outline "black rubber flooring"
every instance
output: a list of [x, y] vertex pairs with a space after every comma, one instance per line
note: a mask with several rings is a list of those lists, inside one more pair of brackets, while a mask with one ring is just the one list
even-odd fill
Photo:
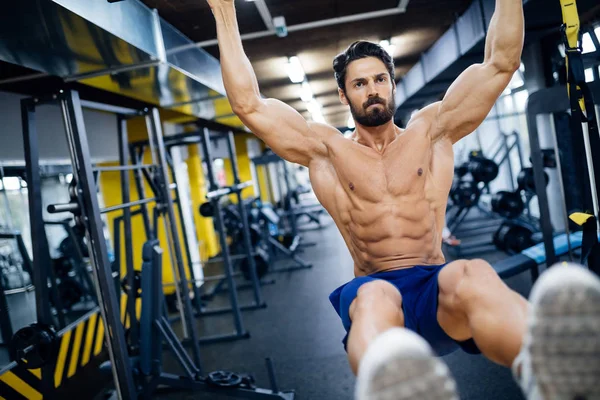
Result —
[[[252, 334], [250, 339], [201, 346], [204, 373], [216, 370], [228, 370], [253, 374], [259, 387], [270, 387], [264, 359], [269, 357], [273, 360], [278, 384], [281, 390], [295, 390], [298, 399], [321, 400], [352, 399], [355, 379], [348, 365], [345, 353], [341, 343], [344, 333], [340, 320], [328, 301], [328, 296], [331, 291], [352, 278], [352, 261], [343, 241], [334, 224], [323, 229], [304, 233], [305, 242], [318, 243], [313, 247], [306, 248], [302, 257], [313, 264], [313, 268], [272, 275], [277, 283], [263, 287], [263, 296], [269, 306], [265, 309], [242, 312], [245, 328]], [[508, 369], [494, 364], [481, 356], [473, 356], [459, 351], [444, 357], [456, 379], [462, 400], [510, 400], [523, 398]], [[208, 335], [232, 332], [234, 328], [231, 315], [206, 317], [198, 321], [202, 335]], [[156, 396], [163, 399], [229, 399], [229, 397], [189, 392], [177, 392]], [[529, 275], [525, 274], [508, 280], [509, 286], [527, 296], [531, 283]], [[492, 262], [507, 256], [500, 252], [473, 255]], [[251, 302], [251, 291], [242, 291], [239, 296], [242, 302]], [[215, 305], [225, 305], [227, 298], [223, 296], [215, 300]], [[171, 362], [167, 361], [166, 369], [177, 370]]]

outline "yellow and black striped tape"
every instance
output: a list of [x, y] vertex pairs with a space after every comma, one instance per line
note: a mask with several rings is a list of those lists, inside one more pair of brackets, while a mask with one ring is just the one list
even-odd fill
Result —
[[[74, 329], [65, 333], [61, 338], [54, 374], [54, 387], [58, 388], [75, 375], [78, 371], [90, 363], [91, 359], [101, 354], [104, 342], [104, 327], [103, 322], [98, 313], [94, 313], [86, 320], [77, 325]], [[28, 370], [18, 365], [0, 376], [0, 400], [21, 400], [25, 399], [34, 400], [42, 399], [41, 386], [41, 370]]]

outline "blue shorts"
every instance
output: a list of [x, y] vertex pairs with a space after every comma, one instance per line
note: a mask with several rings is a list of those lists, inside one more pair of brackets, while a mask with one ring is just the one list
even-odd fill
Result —
[[[356, 278], [333, 291], [329, 298], [336, 311], [341, 318], [347, 334], [350, 330], [351, 322], [349, 315], [349, 309], [352, 302], [356, 297], [359, 287], [368, 282], [380, 279], [391, 283], [399, 290], [402, 296], [402, 308], [404, 313], [405, 327], [415, 332], [425, 338], [439, 356], [449, 354], [460, 348], [471, 354], [479, 354], [480, 352], [472, 338], [464, 342], [455, 341], [444, 332], [437, 320], [438, 298], [438, 274], [445, 265], [435, 266], [422, 266], [372, 274], [372, 275]], [[346, 348], [348, 333], [343, 340], [344, 347]]]

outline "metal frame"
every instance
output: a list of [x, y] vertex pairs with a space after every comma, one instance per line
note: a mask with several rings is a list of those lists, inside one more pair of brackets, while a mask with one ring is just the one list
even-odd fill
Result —
[[[218, 201], [221, 197], [232, 194], [238, 196], [238, 210], [240, 214], [243, 226], [244, 254], [232, 256], [230, 253], [226, 259], [224, 255], [219, 259], [224, 262], [225, 274], [219, 276], [200, 279], [194, 282], [204, 282], [214, 280], [221, 281], [209, 297], [222, 290], [229, 278], [228, 267], [229, 263], [233, 272], [233, 260], [244, 258], [249, 259], [249, 266], [251, 273], [250, 287], [254, 292], [254, 303], [240, 306], [236, 296], [230, 296], [231, 307], [217, 308], [205, 308], [200, 301], [201, 296], [196, 294], [198, 316], [218, 315], [226, 313], [265, 308], [266, 304], [262, 299], [260, 285], [268, 284], [273, 282], [260, 281], [256, 275], [256, 269], [250, 236], [247, 214], [242, 202], [241, 192], [243, 188], [251, 186], [251, 182], [241, 182], [239, 178], [239, 169], [237, 160], [233, 130], [220, 134], [211, 134], [205, 126], [203, 130], [167, 136], [164, 140], [169, 151], [175, 147], [206, 143], [205, 131], [208, 131], [208, 142], [222, 139], [224, 135], [227, 137], [228, 154], [232, 162], [232, 170], [234, 177], [234, 183], [233, 187], [219, 188], [212, 171], [212, 165], [209, 166], [208, 179], [212, 189], [206, 196], [209, 201], [215, 201], [219, 208]], [[238, 329], [237, 316], [233, 315], [236, 326], [236, 333], [232, 335], [219, 335], [200, 339], [201, 343], [237, 339], [250, 337], [246, 331]], [[193, 278], [193, 267], [189, 255], [190, 251], [186, 233], [184, 229], [184, 243], [189, 262], [189, 269]], [[178, 188], [178, 184], [171, 157], [167, 157], [171, 164], [171, 173], [174, 186]], [[206, 158], [212, 160], [212, 146], [203, 149]], [[132, 144], [138, 148], [143, 148], [148, 144], [145, 140]], [[180, 223], [185, 224], [182, 212], [179, 208]], [[221, 230], [217, 229], [221, 241], [227, 241], [227, 237], [221, 238]], [[247, 287], [243, 284], [234, 286], [237, 289], [242, 289]], [[204, 120], [199, 120], [196, 124], [201, 127], [204, 125]], [[240, 275], [232, 272], [231, 277]], [[219, 128], [225, 127], [219, 124]], [[179, 204], [178, 198], [175, 203]], [[178, 319], [173, 317], [172, 321]], [[196, 289], [196, 285], [192, 286]]]
[[[297, 264], [289, 267], [281, 267], [276, 269], [271, 268], [269, 273], [278, 272], [287, 272], [302, 269], [307, 269], [312, 268], [312, 264], [308, 263], [297, 255], [297, 251], [301, 246], [306, 247], [314, 245], [314, 243], [301, 243], [296, 218], [297, 213], [290, 201], [291, 209], [286, 211], [284, 215], [288, 221], [291, 233], [294, 237], [297, 243], [291, 250], [284, 246], [277, 240], [266, 234], [265, 237], [268, 240], [270, 253], [274, 256], [281, 254], [292, 259]], [[289, 195], [290, 189], [288, 173], [284, 160], [276, 154], [267, 154], [261, 156], [255, 157], [251, 159], [254, 166], [261, 165], [265, 166], [269, 164], [273, 164], [282, 165], [283, 171], [283, 177], [284, 185], [278, 184], [280, 199], [285, 204], [284, 198]], [[258, 197], [262, 198], [259, 185], [259, 189]], [[283, 186], [285, 186], [286, 194], [283, 193]], [[270, 175], [267, 169], [267, 178]], [[269, 184], [269, 189], [272, 189], [272, 185]]]
[[[570, 109], [570, 102], [565, 86], [557, 86], [550, 88], [543, 89], [529, 95], [527, 107], [527, 120], [531, 153], [531, 158], [536, 188], [545, 188], [545, 176], [537, 125], [537, 116], [541, 114], [552, 114], [558, 112], [563, 112]], [[540, 224], [546, 256], [546, 262], [547, 266], [555, 264], [559, 259], [556, 255], [553, 241], [554, 231], [550, 217], [548, 194], [546, 189], [537, 191], [540, 214]], [[600, 101], [600, 82], [596, 81], [587, 84], [597, 105]], [[559, 152], [557, 148], [556, 132], [552, 130], [553, 140], [558, 161]], [[535, 266], [532, 270], [532, 275], [535, 280], [539, 275], [539, 267]], [[596, 181], [600, 180], [600, 174], [596, 174]], [[586, 190], [590, 190], [588, 182]], [[558, 175], [562, 174], [559, 168]], [[587, 192], [586, 197], [592, 194]], [[596, 169], [599, 163], [595, 163]], [[564, 198], [564, 187], [562, 189]], [[600, 152], [594, 151], [595, 154]]]
[[[68, 91], [48, 100], [26, 99], [22, 101], [22, 109], [31, 218], [32, 240], [34, 247], [34, 281], [36, 285], [36, 303], [38, 311], [38, 322], [55, 326], [48, 300], [50, 294], [47, 283], [50, 271], [49, 251], [42, 218], [42, 209], [38, 144], [35, 126], [35, 108], [40, 105], [58, 101], [61, 107], [67, 139], [77, 185], [76, 193], [68, 205], [53, 205], [56, 210], [67, 209], [74, 213], [76, 223], [85, 226], [94, 280], [99, 306], [89, 313], [100, 311], [105, 327], [106, 343], [118, 399], [135, 400], [140, 394], [148, 395], [159, 385], [163, 385], [258, 399], [294, 399], [294, 393], [262, 389], [238, 388], [221, 389], [213, 387], [200, 374], [199, 351], [185, 271], [179, 249], [180, 245], [167, 175], [166, 156], [157, 108], [149, 110], [146, 115], [155, 169], [153, 177], [157, 203], [153, 217], [154, 226], [145, 233], [157, 245], [156, 235], [161, 215], [167, 232], [169, 249], [173, 258], [185, 310], [183, 319], [192, 343], [194, 360], [188, 355], [163, 314], [162, 269], [162, 250], [155, 245], [151, 257], [151, 266], [142, 271], [143, 286], [150, 295], [142, 305], [144, 313], [137, 331], [139, 338], [129, 337], [130, 344], [140, 347], [141, 361], [131, 359], [120, 314], [119, 300], [102, 228], [101, 211], [97, 198], [97, 189], [88, 146], [81, 105], [77, 91]], [[147, 166], [119, 168], [122, 176], [123, 204], [104, 211], [123, 210], [123, 214], [115, 219], [115, 236], [120, 238], [120, 224], [122, 220], [125, 228], [124, 236], [127, 243], [131, 243], [131, 217], [142, 213], [150, 220], [145, 203], [130, 202], [127, 170], [139, 171]], [[162, 339], [167, 342], [186, 371], [188, 376], [178, 376], [161, 373]], [[42, 395], [52, 399], [54, 365], [47, 364], [42, 369]], [[120, 162], [126, 163], [127, 136], [123, 117], [119, 115]], [[142, 393], [138, 393], [138, 388], [134, 382], [132, 362], [138, 362], [143, 374], [153, 376], [142, 384]], [[133, 273], [131, 246], [126, 246], [126, 258], [128, 274]], [[139, 322], [131, 317], [135, 311], [128, 308], [132, 328]], [[60, 331], [59, 336], [75, 325], [71, 324]], [[134, 212], [129, 209], [134, 206], [139, 207]], [[149, 256], [145, 251], [145, 262]], [[138, 187], [144, 185], [140, 180]], [[134, 281], [128, 278], [128, 284]]]

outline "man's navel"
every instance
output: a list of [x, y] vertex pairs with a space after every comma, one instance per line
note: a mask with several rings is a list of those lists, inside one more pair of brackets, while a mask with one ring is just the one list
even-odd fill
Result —
[[423, 170], [424, 169], [420, 168], [418, 170], [418, 176], [422, 176], [423, 174]]

